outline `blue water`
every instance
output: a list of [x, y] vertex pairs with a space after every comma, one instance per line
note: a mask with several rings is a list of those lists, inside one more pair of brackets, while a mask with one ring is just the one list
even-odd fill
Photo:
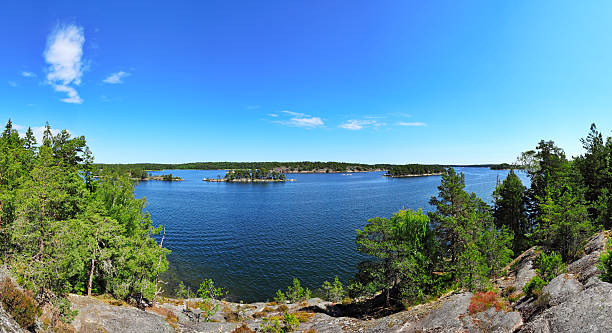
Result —
[[[403, 208], [430, 210], [428, 199], [437, 193], [441, 177], [390, 178], [382, 176], [383, 172], [355, 173], [350, 175], [336, 174], [290, 174], [287, 178], [295, 178], [296, 182], [274, 183], [218, 183], [202, 182], [203, 178], [223, 177], [224, 172], [216, 170], [164, 170], [154, 174], [172, 173], [185, 179], [181, 182], [148, 181], [139, 183], [135, 190], [137, 198], [146, 197], [147, 209], [156, 225], [163, 224], [166, 228], [165, 246], [173, 252], [169, 255], [170, 269], [165, 278], [172, 281], [181, 280], [195, 288], [203, 278], [211, 278], [229, 291], [232, 299], [249, 302], [272, 299], [276, 290], [286, 288], [294, 277], [298, 277], [305, 286], [315, 290], [323, 281], [333, 279], [336, 275], [345, 283], [355, 274], [357, 264], [364, 258], [355, 250], [355, 229], [362, 228], [370, 217], [386, 217]], [[498, 179], [503, 180], [509, 171], [496, 171], [485, 168], [455, 168], [465, 174], [466, 190], [475, 193], [487, 202], [491, 202], [491, 195]], [[527, 181], [524, 174], [518, 174], [526, 185]]]

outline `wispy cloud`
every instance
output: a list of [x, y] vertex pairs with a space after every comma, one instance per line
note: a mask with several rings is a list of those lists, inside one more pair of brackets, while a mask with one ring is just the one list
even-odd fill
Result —
[[384, 125], [384, 123], [379, 122], [375, 120], [370, 119], [366, 120], [360, 120], [352, 119], [354, 120], [349, 120], [339, 125], [338, 127], [349, 130], [360, 130], [366, 127], [372, 126], [375, 127], [379, 127]]
[[24, 77], [28, 78], [32, 78], [38, 76], [35, 73], [31, 72], [24, 71], [20, 73]]
[[119, 84], [123, 83], [123, 79], [131, 75], [132, 74], [127, 72], [121, 71], [118, 72], [110, 74], [107, 78], [103, 80], [104, 83], [113, 84]]
[[427, 124], [423, 122], [399, 122], [398, 125], [403, 126], [413, 126], [420, 127], [427, 126]]
[[17, 83], [14, 81], [9, 81], [7, 82], [9, 86], [13, 87], [17, 87]]
[[273, 120], [272, 122], [287, 126], [296, 127], [307, 128], [309, 129], [324, 126], [324, 121], [319, 117], [312, 116], [307, 114], [295, 112], [287, 110], [282, 110], [279, 114], [273, 113], [267, 115], [274, 118], [283, 118], [285, 119]]
[[66, 93], [68, 97], [60, 100], [67, 103], [81, 104], [83, 101], [74, 87], [80, 85], [84, 70], [83, 55], [83, 45], [85, 41], [83, 29], [75, 25], [57, 26], [57, 28], [48, 36], [47, 45], [44, 54], [45, 61], [49, 64], [47, 76], [48, 83], [52, 85], [56, 91]]

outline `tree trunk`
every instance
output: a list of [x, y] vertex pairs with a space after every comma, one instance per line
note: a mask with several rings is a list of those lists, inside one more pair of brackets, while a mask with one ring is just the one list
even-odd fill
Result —
[[[159, 268], [161, 264], [161, 262], [163, 251], [159, 256], [157, 270], [156, 269], [155, 287], [154, 298], [153, 296], [152, 304], [155, 305], [156, 295], [157, 297], [158, 291], [158, 286]], [[163, 243], [165, 236], [165, 226], [163, 229], [163, 233], [162, 238], [160, 244], [160, 249], [163, 248]]]
[[94, 253], [91, 259], [91, 264], [89, 276], [88, 285], [88, 293], [87, 291], [88, 296], [91, 296], [92, 288], [92, 284], [95, 266], [95, 262], [96, 250], [98, 249], [94, 249]]

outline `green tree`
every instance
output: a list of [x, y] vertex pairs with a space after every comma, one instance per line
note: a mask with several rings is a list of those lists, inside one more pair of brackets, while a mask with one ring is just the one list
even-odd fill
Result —
[[580, 193], [567, 185], [562, 188], [557, 188], [549, 185], [546, 189], [543, 197], [538, 197], [539, 207], [541, 214], [538, 220], [538, 224], [534, 232], [534, 238], [548, 249], [560, 253], [565, 260], [574, 259], [583, 241], [587, 239], [592, 233], [594, 229], [589, 218], [586, 205]]
[[382, 287], [384, 292], [386, 305], [390, 305], [391, 293], [394, 289], [399, 289], [412, 301], [420, 300], [431, 290], [433, 283], [432, 275], [434, 262], [432, 257], [435, 252], [435, 244], [432, 233], [429, 228], [429, 218], [420, 211], [405, 210], [394, 214], [390, 219], [378, 218], [370, 219], [365, 227], [361, 230], [357, 230], [356, 242], [360, 252], [378, 258], [367, 267], [371, 271], [369, 276], [374, 279], [374, 283]]
[[526, 189], [517, 175], [511, 170], [503, 182], [498, 184], [493, 194], [494, 202], [494, 212], [495, 224], [500, 228], [504, 226], [513, 233], [513, 241], [512, 248], [515, 253], [519, 253], [528, 248], [528, 241], [526, 236], [531, 230], [527, 216], [526, 199]]
[[453, 168], [449, 168], [443, 173], [440, 186], [438, 186], [439, 193], [437, 197], [432, 197], [429, 202], [436, 210], [428, 214], [435, 228], [435, 233], [443, 250], [443, 257], [447, 259], [443, 268], [450, 271], [453, 280], [456, 274], [455, 268], [463, 247], [460, 241], [461, 233], [461, 220], [466, 218], [468, 213], [469, 200], [469, 196], [465, 191], [465, 179], [463, 174], [457, 174]]
[[574, 164], [579, 174], [579, 181], [585, 190], [585, 200], [590, 204], [588, 209], [590, 218], [600, 226], [606, 228], [612, 228], [612, 196], [609, 195], [612, 193], [612, 137], [608, 137], [605, 141], [601, 132], [598, 131], [596, 126], [592, 123], [589, 133], [586, 138], [580, 139], [586, 152], [582, 155], [576, 158]]

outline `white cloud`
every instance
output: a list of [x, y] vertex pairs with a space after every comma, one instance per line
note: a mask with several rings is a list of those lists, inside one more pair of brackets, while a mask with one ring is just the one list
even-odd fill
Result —
[[290, 126], [312, 128], [317, 127], [325, 125], [320, 117], [304, 117], [302, 118], [291, 118], [286, 124]]
[[401, 122], [397, 124], [401, 126], [412, 126], [421, 127], [426, 126], [426, 123], [422, 122]]
[[83, 45], [85, 40], [84, 36], [83, 29], [74, 25], [69, 25], [65, 26], [58, 26], [48, 37], [47, 46], [43, 54], [46, 62], [49, 64], [47, 76], [48, 83], [52, 85], [57, 92], [64, 92], [68, 94], [67, 98], [62, 99], [63, 102], [79, 104], [83, 102], [75, 88], [71, 85], [80, 85], [82, 79], [84, 67], [82, 56], [83, 56]]
[[377, 127], [382, 125], [383, 127], [384, 123], [377, 122], [376, 120], [348, 120], [348, 121], [339, 125], [340, 128], [351, 130], [360, 130], [364, 128], [364, 127], [373, 126]]
[[131, 75], [131, 73], [123, 72], [125, 71], [121, 71], [114, 73], [110, 74], [107, 78], [103, 80], [104, 83], [113, 84], [119, 84], [123, 83], [122, 79], [127, 77]]
[[8, 81], [8, 85], [12, 87], [17, 87], [17, 83], [14, 81]]
[[267, 115], [274, 118], [278, 118], [284, 116], [285, 120], [275, 120], [271, 122], [281, 124], [287, 126], [295, 127], [310, 128], [314, 128], [324, 126], [324, 122], [320, 117], [316, 117], [302, 113], [292, 112], [294, 111], [282, 110], [281, 114], [277, 114], [273, 113]]
[[21, 74], [23, 77], [29, 78], [36, 77], [36, 74], [32, 72], [23, 71]]

